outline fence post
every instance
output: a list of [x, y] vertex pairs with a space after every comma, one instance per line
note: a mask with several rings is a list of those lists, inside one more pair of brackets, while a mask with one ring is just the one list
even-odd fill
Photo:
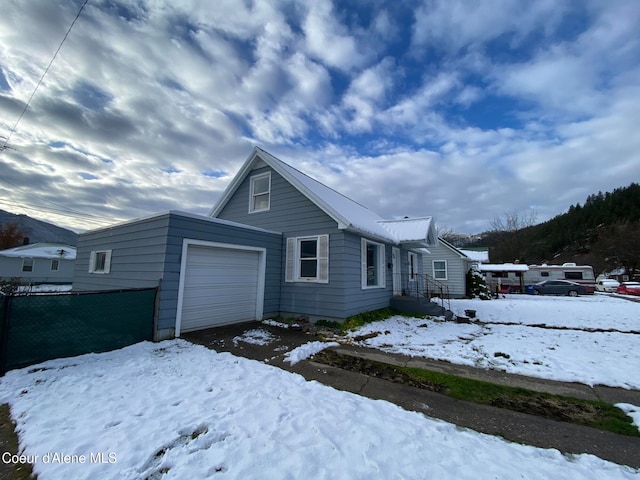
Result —
[[158, 341], [157, 336], [157, 326], [159, 318], [160, 300], [160, 296], [162, 285], [162, 279], [160, 279], [156, 288], [155, 293], [153, 307], [153, 316], [152, 323], [153, 323], [151, 339], [152, 341], [156, 342]]
[[9, 327], [10, 307], [13, 296], [9, 294], [2, 294], [2, 304], [0, 308], [0, 316], [1, 322], [0, 329], [0, 375], [4, 375], [6, 372], [6, 362], [9, 333]]

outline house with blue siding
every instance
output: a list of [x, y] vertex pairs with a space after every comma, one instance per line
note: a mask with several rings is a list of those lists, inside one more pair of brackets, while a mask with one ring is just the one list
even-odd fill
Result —
[[367, 208], [310, 177], [256, 146], [210, 213], [213, 217], [281, 232], [284, 238], [283, 278], [280, 306], [282, 315], [304, 315], [310, 318], [344, 319], [352, 315], [389, 306], [392, 295], [402, 295], [422, 273], [423, 249], [438, 244], [433, 217], [386, 220]]
[[392, 298], [416, 289], [423, 272], [424, 250], [438, 244], [432, 217], [386, 219], [256, 147], [240, 169], [208, 216], [172, 211], [80, 234], [73, 286], [74, 291], [159, 287], [155, 339], [171, 338], [185, 332], [278, 316], [309, 319], [343, 320], [352, 315], [389, 306]]

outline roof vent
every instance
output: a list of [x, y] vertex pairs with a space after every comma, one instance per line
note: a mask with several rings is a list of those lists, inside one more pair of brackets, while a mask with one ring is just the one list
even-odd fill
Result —
[[576, 263], [570, 262], [569, 263], [565, 263], [561, 266], [566, 267], [573, 267], [577, 266]]

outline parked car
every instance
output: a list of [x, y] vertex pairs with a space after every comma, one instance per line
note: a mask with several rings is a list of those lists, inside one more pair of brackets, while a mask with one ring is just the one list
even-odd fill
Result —
[[601, 279], [596, 284], [596, 291], [602, 292], [615, 293], [620, 284], [621, 283], [614, 279]]
[[586, 295], [587, 292], [584, 286], [574, 282], [563, 280], [547, 280], [534, 284], [532, 287], [532, 293], [535, 295], [567, 295], [571, 296]]
[[640, 296], [640, 282], [622, 282], [617, 288], [617, 293], [622, 294], [631, 295], [635, 295]]

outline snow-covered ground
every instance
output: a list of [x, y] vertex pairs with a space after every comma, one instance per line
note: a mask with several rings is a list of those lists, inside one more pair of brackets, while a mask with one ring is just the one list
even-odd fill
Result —
[[[521, 478], [624, 479], [639, 478], [640, 471], [606, 462], [592, 455], [564, 456], [557, 451], [519, 445], [461, 428], [390, 404], [335, 390], [266, 364], [213, 351], [179, 339], [155, 344], [146, 342], [112, 352], [56, 360], [8, 373], [0, 381], [0, 402], [10, 402], [23, 454], [29, 456], [40, 479], [90, 479], [279, 478], [407, 478], [504, 479]], [[562, 357], [573, 355], [584, 370], [574, 369], [576, 375], [587, 379], [587, 370], [594, 368], [603, 376], [606, 369], [586, 362], [588, 349], [601, 364], [611, 354], [622, 364], [618, 370], [609, 364], [610, 374], [631, 385], [638, 368], [638, 354], [629, 349], [627, 357], [607, 351], [628, 337], [638, 338], [637, 334], [571, 330], [572, 338], [562, 337], [566, 330], [549, 330], [547, 352], [540, 352], [542, 342], [530, 346], [546, 329], [505, 323], [562, 325], [559, 315], [569, 320], [574, 328], [606, 328], [625, 325], [623, 331], [634, 330], [632, 315], [640, 310], [640, 304], [610, 304], [617, 313], [605, 321], [589, 316], [588, 311], [609, 315], [597, 296], [575, 299], [535, 298], [536, 304], [526, 304], [526, 297], [510, 297], [502, 300], [454, 302], [455, 310], [477, 309], [479, 318], [497, 323], [481, 326], [397, 317], [359, 329], [360, 335], [370, 328], [381, 330], [386, 342], [429, 357], [440, 351], [474, 364], [474, 357], [500, 361], [506, 358], [492, 356], [497, 351], [510, 355], [516, 365], [550, 362], [544, 372], [567, 368], [571, 360]], [[236, 342], [270, 343], [274, 340], [260, 327], [236, 338]], [[288, 354], [293, 363], [323, 347], [315, 341]], [[545, 312], [539, 315], [520, 311], [539, 308]], [[630, 414], [638, 415], [638, 407], [625, 405]], [[605, 345], [605, 335], [618, 335]], [[463, 345], [476, 341], [476, 349]], [[20, 460], [4, 456], [3, 461]], [[421, 343], [409, 341], [419, 337]]]
[[145, 342], [114, 352], [57, 360], [6, 374], [0, 388], [0, 400], [10, 402], [24, 454], [30, 456], [39, 479], [110, 479], [261, 478], [367, 479], [376, 478], [511, 479], [516, 478], [637, 479], [640, 471], [609, 463], [591, 455], [563, 456], [557, 451], [514, 444], [407, 411], [385, 401], [376, 401], [333, 389], [267, 365], [178, 340], [154, 344]]
[[452, 300], [451, 309], [460, 316], [468, 309], [476, 310], [477, 323], [461, 324], [430, 319], [397, 317], [369, 324], [351, 333], [352, 337], [381, 332], [377, 336], [358, 343], [390, 352], [449, 361], [453, 363], [496, 369], [508, 372], [554, 380], [584, 383], [591, 386], [599, 384], [640, 390], [640, 303], [602, 295], [571, 297], [545, 297], [521, 295], [508, 295], [504, 298], [486, 301], [476, 300]]

